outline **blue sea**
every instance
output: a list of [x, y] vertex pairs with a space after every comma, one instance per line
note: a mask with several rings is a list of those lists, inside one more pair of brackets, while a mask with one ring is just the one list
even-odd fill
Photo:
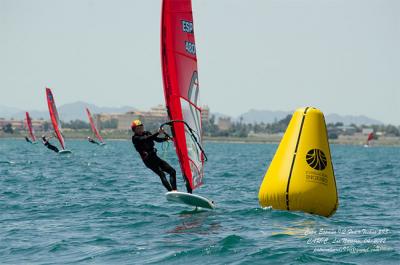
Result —
[[[129, 141], [108, 141], [106, 146], [100, 147], [81, 140], [67, 140], [67, 146], [74, 152], [67, 156], [61, 156], [47, 149], [41, 144], [31, 145], [22, 140], [10, 140], [0, 139], [0, 264], [235, 264], [400, 264], [400, 212], [399, 208], [400, 166], [400, 148], [392, 147], [331, 146], [340, 204], [336, 214], [328, 218], [297, 212], [281, 211], [261, 208], [258, 203], [258, 190], [266, 170], [277, 148], [276, 144], [254, 144], [204, 143], [209, 160], [206, 165], [204, 183], [196, 192], [215, 201], [218, 209], [211, 211], [195, 211], [190, 207], [167, 203], [164, 195], [165, 191], [158, 177], [145, 167]], [[170, 162], [179, 171], [178, 163], [172, 146], [165, 150], [159, 145], [159, 155]], [[178, 183], [183, 190], [182, 180], [179, 174]]]

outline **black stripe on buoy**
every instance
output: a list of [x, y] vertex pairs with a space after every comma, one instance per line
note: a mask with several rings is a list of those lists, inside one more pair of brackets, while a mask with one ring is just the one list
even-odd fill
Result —
[[288, 179], [286, 190], [286, 202], [287, 210], [290, 210], [289, 205], [289, 187], [293, 169], [295, 161], [299, 143], [303, 127], [305, 119], [305, 116], [309, 108], [310, 107], [306, 107], [303, 114], [301, 125], [297, 141], [296, 146], [294, 153], [290, 170], [289, 174]]

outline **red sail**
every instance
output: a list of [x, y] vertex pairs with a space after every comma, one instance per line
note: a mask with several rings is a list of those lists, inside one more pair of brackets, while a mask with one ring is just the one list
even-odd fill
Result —
[[367, 142], [368, 142], [374, 139], [374, 135], [372, 131], [371, 133], [368, 134]]
[[34, 131], [32, 126], [32, 122], [30, 116], [28, 112], [26, 112], [26, 124], [28, 128], [29, 134], [31, 138], [35, 143], [36, 140], [36, 136], [35, 138]]
[[[199, 106], [199, 90], [196, 53], [191, 0], [163, 0], [162, 7], [161, 34], [161, 50], [163, 79], [165, 99], [167, 109], [170, 120], [180, 120], [185, 122], [196, 134], [198, 140], [201, 144], [202, 129], [201, 124], [201, 109]], [[203, 153], [191, 134], [184, 122], [173, 122], [172, 127], [176, 152], [180, 162], [182, 174], [186, 177], [189, 182], [192, 189], [194, 189], [202, 184], [204, 157]]]
[[49, 111], [50, 116], [54, 131], [59, 141], [62, 148], [63, 149], [65, 149], [65, 145], [63, 137], [61, 133], [61, 123], [60, 123], [58, 114], [56, 106], [52, 92], [50, 88], [46, 88], [46, 94]]
[[103, 139], [99, 133], [95, 125], [91, 114], [88, 108], [86, 108], [87, 115], [91, 126], [92, 131], [96, 136], [98, 140], [102, 143], [103, 143]]

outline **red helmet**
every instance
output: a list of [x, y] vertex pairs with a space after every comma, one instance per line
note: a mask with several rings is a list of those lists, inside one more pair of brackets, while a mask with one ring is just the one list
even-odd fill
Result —
[[143, 125], [141, 121], [137, 119], [137, 120], [132, 121], [131, 125], [131, 129], [134, 129], [139, 126], [143, 126]]

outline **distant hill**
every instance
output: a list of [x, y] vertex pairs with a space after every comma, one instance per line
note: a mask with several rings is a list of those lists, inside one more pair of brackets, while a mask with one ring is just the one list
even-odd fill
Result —
[[[79, 102], [70, 103], [59, 106], [58, 109], [59, 115], [61, 120], [65, 121], [76, 120], [76, 119], [85, 120], [87, 119], [85, 108], [88, 107], [92, 114], [99, 113], [123, 113], [136, 110], [135, 108], [127, 106], [119, 107], [120, 108], [112, 107], [100, 107], [86, 102], [78, 101]], [[10, 118], [23, 119], [25, 116], [25, 111], [20, 109], [0, 106], [0, 117], [6, 118]], [[32, 118], [37, 119], [43, 118], [44, 119], [49, 119], [49, 114], [47, 110], [42, 111], [32, 110], [28, 110]]]
[[[253, 109], [240, 115], [236, 120], [241, 117], [243, 118], [243, 122], [248, 123], [260, 123], [262, 122], [267, 123], [271, 123], [280, 120], [293, 113], [293, 111], [287, 112], [289, 111], [280, 111], [258, 110]], [[353, 124], [360, 125], [364, 124], [365, 125], [379, 125], [383, 124], [382, 122], [362, 115], [358, 116], [349, 115], [327, 114], [325, 117], [327, 123], [334, 123], [341, 122], [347, 125]]]
[[76, 119], [85, 120], [87, 119], [85, 108], [88, 107], [92, 114], [97, 113], [125, 113], [129, 111], [133, 111], [137, 109], [128, 106], [118, 107], [120, 108], [108, 107], [100, 107], [93, 104], [88, 103], [79, 101], [80, 102], [71, 103], [62, 105], [58, 108], [59, 114], [62, 118], [60, 116], [60, 119], [67, 121]]
[[344, 116], [336, 114], [329, 114], [325, 116], [327, 124], [328, 123], [334, 123], [341, 122], [345, 124], [346, 125], [354, 124], [359, 125], [380, 125], [384, 124], [382, 122], [375, 119], [370, 118], [363, 115], [356, 116], [350, 115], [346, 115]]
[[13, 117], [13, 115], [17, 114], [17, 113], [22, 111], [22, 110], [17, 108], [5, 106], [1, 106], [0, 104], [0, 117], [5, 118], [9, 118]]
[[[68, 121], [78, 119], [85, 121], [87, 119], [85, 109], [87, 106], [93, 114], [98, 113], [124, 113], [137, 110], [137, 109], [129, 106], [115, 107], [100, 107], [93, 104], [80, 101], [77, 102], [61, 105], [58, 109], [61, 120]], [[232, 118], [232, 121], [238, 121], [242, 117], [244, 123], [273, 123], [274, 121], [278, 121], [293, 113], [293, 111], [280, 111], [258, 110], [252, 109], [240, 115]], [[325, 117], [327, 123], [334, 123], [341, 122], [348, 125], [353, 123], [357, 125], [369, 125], [373, 124], [378, 125], [383, 124], [382, 122], [362, 115], [358, 116], [349, 115], [327, 114]], [[16, 108], [4, 106], [0, 106], [0, 117], [5, 118], [10, 118], [23, 119], [25, 116], [25, 110], [23, 110]], [[45, 119], [49, 119], [49, 115], [47, 110], [40, 111], [34, 110], [28, 110], [32, 118], [37, 119], [41, 118]], [[215, 121], [217, 122], [219, 117], [229, 117], [229, 115], [218, 113], [210, 113], [215, 116]]]
[[258, 110], [253, 109], [246, 112], [244, 113], [238, 117], [238, 119], [243, 118], [243, 122], [246, 123], [273, 123], [274, 121], [278, 121], [286, 117], [287, 115], [292, 114], [292, 112], [284, 111], [278, 111]]

